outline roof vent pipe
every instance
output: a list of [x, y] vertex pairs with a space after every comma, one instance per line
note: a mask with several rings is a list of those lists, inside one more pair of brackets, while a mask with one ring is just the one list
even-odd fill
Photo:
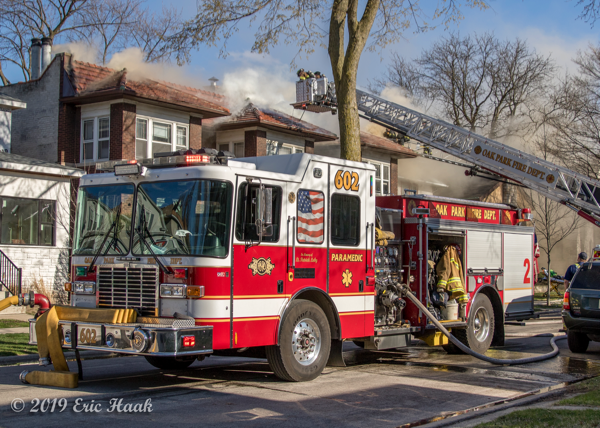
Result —
[[31, 72], [30, 76], [32, 81], [40, 77], [41, 57], [41, 50], [42, 44], [40, 38], [32, 38], [31, 41], [32, 42], [30, 52], [30, 62]]
[[52, 39], [46, 37], [42, 39], [41, 62], [40, 76], [42, 74], [51, 62]]

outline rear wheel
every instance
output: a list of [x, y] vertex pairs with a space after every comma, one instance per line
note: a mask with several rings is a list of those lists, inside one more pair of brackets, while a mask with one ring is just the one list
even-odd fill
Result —
[[576, 353], [586, 353], [590, 340], [586, 334], [572, 331], [573, 330], [567, 330], [567, 336], [568, 346], [571, 352]]
[[266, 347], [266, 353], [269, 364], [277, 377], [289, 381], [308, 381], [318, 377], [325, 367], [329, 356], [331, 344], [331, 337], [330, 328], [326, 316], [321, 308], [313, 302], [299, 299], [292, 302], [282, 318], [279, 345], [270, 346]]
[[145, 359], [152, 365], [157, 368], [165, 370], [182, 370], [187, 368], [194, 362], [196, 358], [195, 356], [178, 358], [172, 357], [167, 357], [145, 356]]
[[[483, 294], [478, 294], [472, 304], [469, 319], [466, 329], [455, 329], [451, 333], [464, 344], [477, 353], [482, 354], [488, 350], [491, 344], [494, 335], [495, 321], [492, 304], [487, 296]], [[451, 343], [444, 345], [444, 349], [449, 353], [454, 354], [463, 353], [460, 349]]]

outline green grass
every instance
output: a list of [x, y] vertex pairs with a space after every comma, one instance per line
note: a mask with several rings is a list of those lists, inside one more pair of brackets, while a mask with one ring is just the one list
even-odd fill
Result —
[[581, 428], [597, 428], [600, 424], [600, 411], [588, 409], [584, 410], [554, 410], [537, 408], [518, 411], [503, 416], [493, 421], [477, 425], [477, 428], [501, 427], [504, 428], [539, 428], [558, 427]]
[[29, 333], [14, 333], [12, 334], [0, 334], [0, 356], [10, 356], [32, 354], [37, 353], [37, 345], [28, 345], [29, 337]]
[[559, 406], [589, 406], [600, 407], [600, 377], [597, 377], [574, 385], [573, 390], [575, 392], [583, 392], [582, 394], [572, 397], [564, 399], [555, 404]]
[[7, 328], [26, 327], [30, 326], [28, 322], [10, 319], [0, 319], [0, 329]]

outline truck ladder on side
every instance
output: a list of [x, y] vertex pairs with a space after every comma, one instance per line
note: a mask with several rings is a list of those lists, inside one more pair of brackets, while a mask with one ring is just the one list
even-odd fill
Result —
[[[418, 141], [518, 183], [568, 207], [587, 220], [600, 227], [600, 181], [588, 177], [493, 140], [478, 135], [459, 127], [415, 111], [360, 90], [356, 90], [359, 114], [366, 119], [391, 129]], [[328, 111], [337, 107], [337, 101], [333, 98], [314, 103], [298, 101], [292, 106], [301, 109], [318, 112]]]

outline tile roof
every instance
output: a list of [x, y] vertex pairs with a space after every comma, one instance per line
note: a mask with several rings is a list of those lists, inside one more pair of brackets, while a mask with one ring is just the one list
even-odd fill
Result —
[[160, 80], [144, 79], [135, 80], [128, 78], [127, 69], [116, 70], [76, 60], [72, 60], [67, 70], [69, 79], [73, 87], [75, 94], [74, 98], [79, 99], [91, 97], [95, 98], [110, 95], [126, 95], [138, 98], [168, 103], [198, 110], [207, 113], [206, 117], [226, 116], [230, 114], [229, 110], [224, 106], [225, 100], [223, 96], [215, 93]]
[[219, 130], [233, 129], [251, 126], [261, 126], [270, 129], [290, 132], [312, 138], [316, 141], [332, 141], [338, 138], [334, 133], [279, 111], [257, 106], [250, 102], [241, 112], [223, 121], [215, 122], [214, 127]]
[[414, 158], [418, 156], [418, 154], [412, 150], [390, 140], [389, 139], [365, 132], [361, 131], [360, 135], [361, 143], [361, 147], [364, 147], [391, 154], [392, 158]]

